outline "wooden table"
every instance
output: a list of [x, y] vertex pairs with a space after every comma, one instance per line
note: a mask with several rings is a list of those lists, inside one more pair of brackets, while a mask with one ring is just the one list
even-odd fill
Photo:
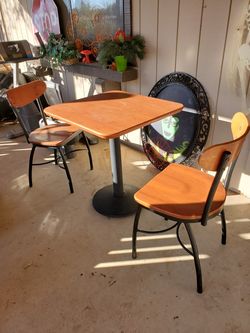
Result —
[[135, 129], [143, 127], [167, 116], [172, 115], [178, 112], [183, 108], [182, 104], [154, 98], [140, 95], [137, 95], [122, 91], [110, 91], [101, 94], [85, 98], [77, 101], [50, 106], [45, 109], [46, 114], [55, 118], [78, 126], [87, 132], [104, 139], [109, 139], [113, 184], [105, 187], [96, 192], [93, 199], [93, 207], [100, 213], [107, 216], [125, 216], [134, 213], [136, 209], [136, 205], [133, 196], [137, 189], [135, 186], [123, 184], [122, 166], [120, 144], [120, 135], [125, 134]]

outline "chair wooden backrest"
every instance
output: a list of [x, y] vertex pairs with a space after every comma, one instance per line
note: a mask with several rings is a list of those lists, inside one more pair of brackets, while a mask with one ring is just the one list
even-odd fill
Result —
[[228, 165], [228, 170], [225, 182], [225, 189], [228, 190], [228, 189], [232, 174], [245, 139], [250, 129], [250, 123], [249, 116], [247, 116], [243, 113], [239, 112], [233, 116], [231, 124], [231, 129], [234, 140], [219, 144], [214, 145], [204, 150], [204, 151], [199, 158], [198, 162], [201, 167], [209, 171], [216, 171], [216, 174], [208, 196], [208, 198], [205, 206], [201, 223], [202, 225], [206, 225], [209, 212], [215, 192], [220, 181], [223, 173]]
[[39, 127], [39, 121], [41, 118], [45, 119], [45, 125], [46, 123], [45, 116], [43, 112], [43, 108], [39, 99], [44, 93], [46, 89], [46, 84], [42, 81], [37, 80], [14, 88], [10, 89], [6, 92], [8, 101], [12, 107], [15, 114], [17, 118], [25, 133], [27, 140], [30, 133], [35, 129]]
[[24, 85], [22, 85], [12, 89], [7, 90], [7, 96], [9, 101], [13, 107], [18, 108], [19, 108], [31, 103], [43, 95], [46, 89], [46, 84], [42, 81], [36, 80], [38, 81], [33, 81]]
[[204, 150], [199, 159], [199, 165], [203, 168], [210, 171], [217, 171], [222, 155], [226, 151], [231, 154], [230, 158], [229, 163], [233, 163], [237, 159], [241, 149], [243, 143], [249, 131], [250, 127], [250, 123], [249, 118], [244, 113], [238, 112], [233, 116], [232, 120], [231, 127], [233, 138], [234, 140], [212, 146]]

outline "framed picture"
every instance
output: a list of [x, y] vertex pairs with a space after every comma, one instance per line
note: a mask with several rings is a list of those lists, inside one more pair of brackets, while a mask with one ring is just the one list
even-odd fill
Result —
[[30, 58], [32, 57], [32, 53], [29, 44], [26, 40], [21, 40], [17, 41], [0, 42], [0, 61], [9, 61], [24, 58]]

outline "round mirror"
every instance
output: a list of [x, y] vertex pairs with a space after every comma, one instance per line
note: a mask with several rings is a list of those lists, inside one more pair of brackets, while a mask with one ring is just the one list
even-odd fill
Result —
[[179, 72], [175, 72], [164, 77], [155, 84], [149, 95], [149, 96], [181, 103], [185, 106], [182, 111], [175, 115], [167, 117], [143, 128], [141, 132], [143, 147], [147, 156], [154, 166], [162, 170], [170, 163], [180, 163], [192, 165], [201, 151], [206, 142], [208, 136], [210, 125], [210, 113], [208, 100], [204, 89], [197, 79], [188, 74]]

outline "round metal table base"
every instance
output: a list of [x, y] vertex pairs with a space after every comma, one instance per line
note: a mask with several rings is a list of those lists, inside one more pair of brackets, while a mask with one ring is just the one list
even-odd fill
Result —
[[103, 215], [111, 217], [116, 217], [127, 216], [135, 213], [137, 208], [137, 204], [134, 199], [134, 193], [139, 189], [134, 186], [130, 185], [124, 185], [124, 195], [121, 197], [114, 197], [113, 192], [113, 185], [110, 185], [103, 188], [96, 192], [93, 198], [93, 205], [96, 211]]

